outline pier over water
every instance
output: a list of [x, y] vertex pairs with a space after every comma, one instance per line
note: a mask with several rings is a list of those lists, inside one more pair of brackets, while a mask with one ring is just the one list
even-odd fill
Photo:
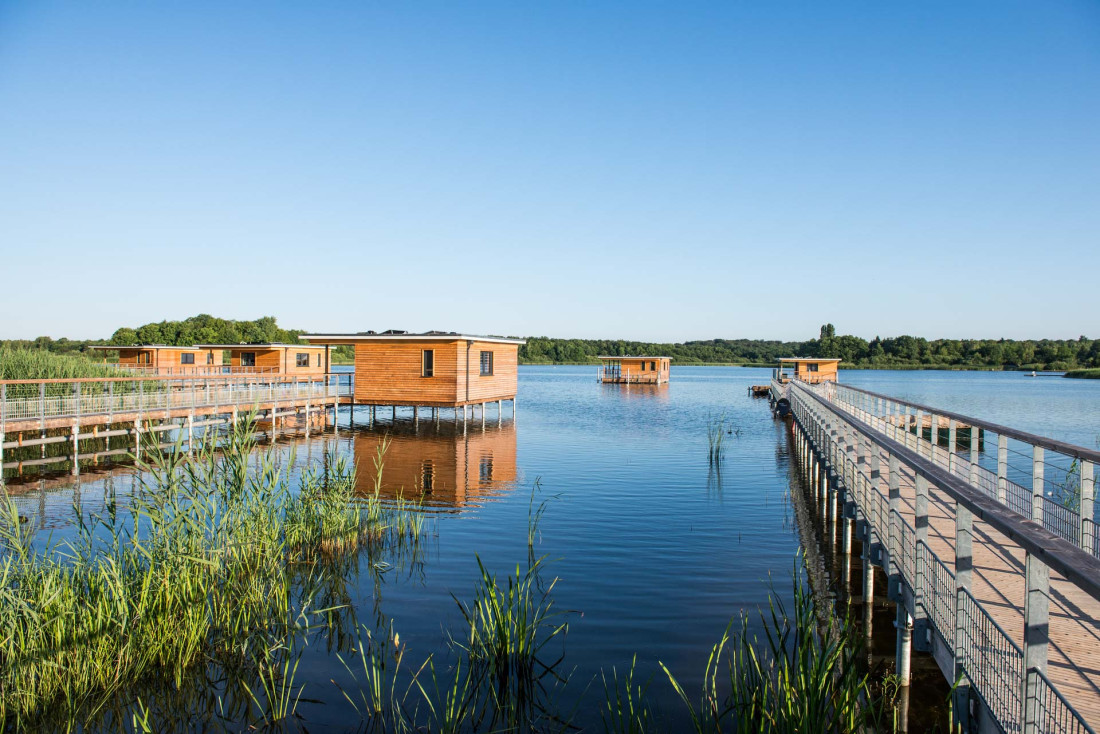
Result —
[[929, 652], [950, 684], [956, 682], [952, 711], [956, 722], [975, 731], [1044, 732], [1092, 732], [1100, 720], [1100, 543], [1095, 516], [1094, 468], [1100, 453], [974, 418], [833, 382], [812, 383], [776, 373], [770, 385], [772, 403], [790, 411], [797, 465], [848, 555], [854, 538], [863, 542], [864, 599], [874, 596], [872, 565], [880, 566], [888, 577], [888, 597], [897, 604], [897, 675], [908, 686], [911, 648]]

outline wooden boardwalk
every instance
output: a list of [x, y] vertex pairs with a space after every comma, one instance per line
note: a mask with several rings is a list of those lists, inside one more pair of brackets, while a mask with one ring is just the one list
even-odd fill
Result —
[[[949, 422], [952, 431], [965, 422], [997, 433], [998, 460], [995, 472], [982, 467], [981, 444], [969, 455], [959, 455], [955, 433], [937, 445], [898, 426], [920, 425], [928, 406], [917, 407], [915, 420], [897, 418], [902, 404], [842, 387], [773, 384], [773, 397], [786, 397], [792, 402], [795, 454], [804, 476], [833, 521], [865, 540], [866, 558], [882, 566], [891, 579], [891, 598], [914, 620], [913, 644], [932, 653], [950, 683], [959, 671], [966, 673], [955, 711], [975, 709], [970, 723], [979, 731], [1088, 732], [1100, 727], [1100, 560], [1096, 556], [1092, 467], [1099, 453], [947, 413], [923, 419]], [[1033, 476], [1031, 489], [1010, 481], [1004, 449], [1004, 436], [1030, 442]], [[1076, 478], [1079, 506], [1074, 515], [1048, 497], [1049, 475], [1059, 467], [1067, 470], [1060, 482]], [[908, 631], [899, 631], [899, 649], [908, 657]], [[956, 553], [959, 542], [966, 542], [970, 552]]]

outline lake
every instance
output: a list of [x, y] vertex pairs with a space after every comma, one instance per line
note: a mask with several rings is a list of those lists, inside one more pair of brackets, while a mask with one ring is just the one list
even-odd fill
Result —
[[[748, 386], [768, 382], [769, 369], [673, 366], [670, 384], [658, 387], [597, 384], [594, 367], [522, 366], [514, 423], [508, 406], [499, 425], [495, 406], [464, 428], [446, 414], [436, 423], [424, 413], [415, 431], [408, 411], [399, 411], [396, 424], [385, 409], [371, 426], [367, 410], [341, 411], [338, 433], [279, 441], [285, 452], [293, 449], [299, 467], [338, 454], [358, 460], [360, 486], [373, 482], [372, 456], [383, 437], [390, 437], [383, 474], [386, 495], [422, 496], [430, 516], [428, 541], [420, 557], [376, 575], [362, 568], [348, 579], [347, 597], [360, 623], [377, 628], [392, 624], [412, 661], [446, 653], [447, 629], [459, 633], [461, 618], [455, 599], [470, 599], [479, 575], [478, 558], [492, 571], [504, 576], [528, 560], [528, 520], [533, 506], [546, 502], [533, 551], [548, 560], [544, 576], [558, 578], [553, 595], [555, 608], [571, 612], [560, 672], [571, 680], [557, 700], [565, 713], [575, 711], [574, 723], [588, 730], [602, 730], [596, 707], [604, 701], [600, 673], [628, 669], [636, 655], [638, 676], [652, 679], [650, 695], [669, 731], [686, 724], [685, 712], [657, 664], [667, 665], [694, 698], [709, 650], [733, 618], [766, 606], [770, 590], [789, 604], [801, 536], [797, 518], [799, 483], [793, 477], [785, 424], [772, 418], [766, 400], [747, 397]], [[845, 371], [842, 382], [1093, 447], [1100, 432], [1100, 382], [1028, 377], [1021, 373]], [[323, 643], [306, 646], [298, 675], [305, 686], [299, 710], [311, 730], [355, 729], [360, 719], [336, 686], [355, 686], [345, 666]], [[77, 491], [85, 513], [102, 507], [105, 485], [124, 493], [130, 480], [124, 469], [109, 476], [86, 471], [76, 489], [68, 478], [52, 482], [44, 492], [21, 484], [20, 509], [60, 538], [72, 531], [64, 522]], [[918, 662], [914, 690], [932, 722], [948, 689], [937, 671]], [[893, 650], [892, 607], [883, 604], [876, 613], [874, 653], [881, 659]], [[725, 458], [716, 466], [708, 461], [707, 425], [717, 417], [726, 421]], [[846, 594], [835, 577], [836, 561], [826, 549], [830, 590], [841, 602]]]

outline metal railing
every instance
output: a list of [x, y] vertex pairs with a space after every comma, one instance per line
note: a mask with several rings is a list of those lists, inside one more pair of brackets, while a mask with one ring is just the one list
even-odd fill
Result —
[[121, 372], [150, 376], [198, 376], [279, 374], [279, 367], [266, 367], [223, 365], [158, 365], [135, 364], [105, 362], [104, 364]]
[[[970, 481], [972, 474], [963, 472], [955, 458], [904, 430], [885, 427], [882, 417], [836, 401], [833, 385], [813, 386], [794, 380], [786, 391], [803, 439], [825, 462], [834, 465], [838, 480], [868, 526], [868, 539], [875, 538], [887, 548], [886, 571], [911, 590], [911, 598], [901, 597], [916, 619], [924, 619], [940, 637], [970, 687], [1005, 731], [1086, 733], [1093, 731], [1043, 673], [1047, 659], [1048, 610], [1042, 603], [1028, 604], [1019, 599], [1028, 629], [1044, 631], [1017, 646], [971, 592], [973, 522], [978, 518], [1025, 552], [1024, 584], [1029, 598], [1049, 598], [1049, 577], [1055, 572], [1095, 600], [1100, 600], [1100, 563], [1045, 522], [1038, 524], [1015, 512], [1004, 502], [1009, 487], [1002, 472], [991, 495], [988, 482]], [[954, 570], [928, 547], [929, 499], [931, 488], [955, 502]], [[901, 513], [899, 484], [902, 465], [912, 474], [917, 494], [913, 525]], [[880, 491], [883, 456], [889, 466], [889, 496]], [[1084, 527], [1096, 538], [1095, 528], [1088, 524]]]
[[661, 372], [657, 371], [635, 372], [630, 371], [624, 372], [622, 370], [614, 368], [604, 368], [602, 367], [597, 369], [597, 382], [613, 382], [629, 384], [659, 384]]
[[82, 418], [136, 413], [146, 415], [186, 408], [244, 406], [262, 403], [310, 399], [324, 400], [352, 395], [352, 374], [342, 373], [310, 377], [266, 376], [261, 375], [169, 378], [153, 377], [23, 381], [0, 381], [0, 434], [13, 425], [40, 424], [61, 419], [78, 423]]
[[[881, 434], [907, 446], [992, 499], [1024, 517], [1040, 523], [1049, 531], [1098, 557], [1094, 468], [1100, 457], [1099, 451], [1039, 436], [972, 417], [883, 395], [843, 384], [825, 383], [812, 389], [849, 414], [865, 422]], [[982, 447], [995, 447], [995, 453]]]

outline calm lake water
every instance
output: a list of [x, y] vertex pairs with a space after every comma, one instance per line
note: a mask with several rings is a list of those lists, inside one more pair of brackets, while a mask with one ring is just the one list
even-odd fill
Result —
[[[484, 429], [479, 419], [457, 428], [448, 413], [437, 426], [424, 416], [414, 434], [410, 413], [400, 411], [395, 425], [385, 409], [371, 428], [366, 409], [358, 409], [352, 431], [348, 410], [341, 411], [339, 433], [293, 440], [299, 462], [317, 461], [325, 453], [338, 452], [359, 460], [362, 485], [371, 481], [370, 459], [382, 435], [393, 437], [385, 462], [386, 493], [424, 494], [432, 518], [429, 541], [422, 559], [384, 574], [378, 587], [365, 571], [349, 580], [348, 597], [363, 624], [383, 625], [391, 621], [412, 661], [446, 651], [447, 629], [459, 632], [461, 619], [453, 596], [470, 600], [478, 574], [477, 557], [500, 575], [527, 561], [527, 528], [531, 502], [548, 502], [534, 551], [549, 558], [546, 576], [559, 578], [554, 591], [555, 608], [572, 611], [562, 669], [572, 679], [560, 700], [567, 713], [576, 704], [576, 723], [590, 730], [601, 730], [596, 706], [604, 701], [599, 671], [628, 669], [635, 654], [640, 678], [653, 677], [650, 693], [670, 731], [685, 723], [684, 713], [657, 664], [666, 664], [693, 695], [698, 689], [706, 657], [732, 618], [766, 605], [769, 589], [788, 601], [801, 537], [791, 496], [792, 476], [785, 425], [772, 419], [766, 401], [747, 397], [748, 385], [766, 383], [770, 370], [714, 367], [673, 367], [671, 384], [662, 387], [599, 385], [592, 367], [521, 367], [517, 418], [513, 424], [509, 405], [500, 426], [491, 407]], [[845, 371], [841, 376], [846, 383], [968, 414], [1091, 447], [1100, 433], [1100, 382], [1028, 377], [1015, 373]], [[341, 662], [322, 643], [305, 649], [298, 677], [307, 684], [299, 711], [313, 731], [355, 729], [360, 721], [334, 684], [354, 685]], [[65, 479], [39, 494], [30, 483], [20, 504], [62, 538], [73, 495], [72, 481]], [[718, 470], [707, 461], [707, 423], [720, 415], [727, 420], [726, 455]], [[123, 489], [130, 483], [124, 472], [108, 480], [86, 472], [78, 491], [87, 511], [101, 502], [105, 480]], [[936, 673], [926, 676], [933, 699], [947, 694]], [[890, 650], [893, 636], [890, 629], [876, 647]]]

